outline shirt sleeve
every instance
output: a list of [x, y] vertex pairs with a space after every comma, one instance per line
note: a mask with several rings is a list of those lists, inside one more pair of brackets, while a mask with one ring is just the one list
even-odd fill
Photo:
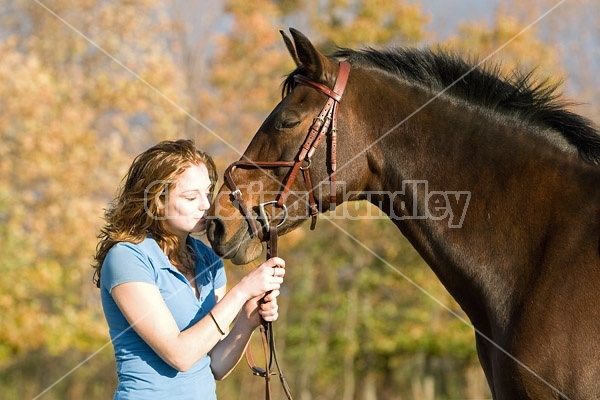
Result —
[[143, 282], [156, 284], [156, 278], [153, 267], [148, 258], [141, 250], [138, 246], [130, 243], [121, 242], [114, 245], [108, 253], [103, 263], [101, 271], [101, 278], [102, 284], [110, 293], [114, 287], [120, 284], [128, 282]]

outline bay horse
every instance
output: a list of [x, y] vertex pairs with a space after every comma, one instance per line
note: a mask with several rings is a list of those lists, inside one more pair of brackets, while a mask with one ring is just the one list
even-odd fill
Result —
[[[291, 38], [281, 31], [287, 48], [297, 67], [283, 82], [283, 98], [261, 125], [241, 159], [226, 170], [226, 181], [215, 198], [207, 235], [216, 253], [242, 265], [260, 256], [269, 226], [277, 226], [279, 235], [292, 231], [307, 219], [347, 201], [368, 200], [384, 211], [420, 254], [468, 316], [474, 328], [478, 356], [494, 399], [600, 399], [600, 136], [590, 121], [572, 112], [556, 92], [557, 87], [540, 83], [529, 74], [506, 78], [494, 67], [480, 67], [448, 51], [425, 49], [337, 49], [332, 55], [323, 55], [303, 33], [290, 28]], [[325, 136], [322, 147], [314, 142]]]

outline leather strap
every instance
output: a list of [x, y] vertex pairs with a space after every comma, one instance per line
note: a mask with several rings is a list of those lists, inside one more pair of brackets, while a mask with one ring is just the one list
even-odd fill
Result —
[[[327, 102], [320, 114], [311, 127], [311, 131], [316, 124], [318, 120], [325, 117], [324, 112], [329, 119], [323, 121], [323, 126], [328, 125], [324, 130], [325, 134], [329, 130], [328, 121], [331, 123], [330, 148], [330, 210], [334, 210], [337, 204], [336, 180], [337, 160], [337, 122], [338, 106], [342, 99], [343, 94], [349, 76], [350, 66], [349, 62], [340, 62], [337, 79], [333, 90], [329, 89], [326, 85], [312, 81], [306, 77], [301, 75], [294, 76], [294, 79], [297, 83], [311, 87], [329, 97]], [[308, 157], [310, 158], [319, 144], [320, 140], [319, 138], [308, 153]], [[318, 126], [320, 131], [323, 127]]]
[[233, 202], [244, 216], [250, 227], [253, 235], [258, 238], [262, 240], [262, 228], [248, 208], [246, 203], [243, 198], [241, 191], [237, 187], [233, 179], [233, 172], [241, 162], [238, 161], [233, 163], [226, 168], [224, 175], [225, 179], [228, 185], [232, 192], [231, 193], [234, 199]]
[[[240, 160], [231, 164], [226, 170], [224, 175], [234, 200], [238, 208], [247, 220], [253, 235], [264, 242], [266, 236], [262, 227], [245, 202], [242, 195], [233, 178], [233, 173], [237, 167], [266, 169], [285, 167], [292, 168], [283, 184], [283, 188], [278, 197], [276, 206], [283, 207], [298, 173], [302, 171], [309, 197], [310, 213], [312, 218], [311, 229], [315, 227], [318, 210], [309, 171], [311, 159], [324, 137], [330, 132], [330, 210], [336, 207], [336, 189], [335, 185], [337, 164], [337, 124], [338, 106], [341, 101], [350, 71], [350, 63], [340, 61], [338, 75], [333, 90], [323, 84], [312, 81], [305, 76], [297, 75], [294, 78], [297, 83], [308, 86], [327, 96], [328, 100], [311, 126], [305, 140], [300, 148], [295, 161], [262, 161]], [[260, 376], [265, 379], [265, 392], [266, 400], [271, 400], [271, 393], [270, 382], [272, 361], [275, 362], [284, 391], [288, 400], [292, 400], [291, 392], [278, 364], [272, 323], [263, 321], [260, 328], [266, 369], [259, 368], [253, 360], [249, 344], [246, 349], [246, 359], [254, 375]], [[278, 224], [270, 220], [268, 232], [267, 259], [278, 256]]]
[[273, 258], [278, 256], [278, 239], [277, 224], [275, 221], [271, 221], [269, 231], [269, 243], [267, 247], [267, 259]]
[[233, 178], [233, 173], [238, 167], [245, 168], [266, 168], [293, 167], [295, 164], [294, 160], [289, 162], [283, 161], [272, 162], [264, 161], [255, 162], [251, 161], [239, 160], [229, 165], [225, 170], [224, 177], [234, 199], [234, 203], [246, 219], [251, 229], [253, 236], [259, 238], [262, 242], [264, 238], [263, 228], [254, 215], [249, 209], [246, 202], [244, 200], [241, 192], [237, 186]]
[[[276, 352], [274, 333], [272, 322], [267, 322], [263, 320], [260, 327], [261, 337], [265, 362], [265, 369], [258, 367], [254, 361], [249, 344], [246, 348], [245, 353], [247, 362], [254, 375], [259, 376], [265, 379], [265, 400], [271, 400], [272, 394], [270, 383], [271, 377], [275, 372], [270, 372], [274, 361], [278, 372], [279, 378], [286, 396], [288, 400], [293, 400], [289, 386], [280, 368]], [[278, 256], [278, 243], [277, 222], [271, 222], [269, 229], [269, 239], [267, 245], [267, 259]]]
[[294, 80], [298, 83], [312, 88], [327, 96], [327, 101], [318, 116], [313, 122], [305, 139], [294, 161], [262, 161], [240, 160], [231, 164], [226, 170], [224, 175], [234, 200], [238, 208], [247, 220], [253, 236], [265, 241], [264, 228], [257, 219], [244, 201], [242, 195], [233, 178], [233, 172], [238, 167], [266, 169], [285, 167], [291, 168], [283, 184], [283, 188], [277, 198], [276, 207], [283, 207], [300, 170], [302, 170], [309, 198], [309, 208], [312, 219], [311, 224], [311, 229], [315, 228], [318, 211], [311, 180], [308, 171], [312, 157], [325, 136], [330, 132], [330, 164], [329, 168], [330, 190], [330, 210], [335, 209], [337, 201], [336, 188], [337, 153], [337, 124], [338, 106], [341, 100], [349, 76], [350, 64], [344, 61], [339, 63], [338, 75], [333, 89], [329, 89], [326, 85], [312, 81], [306, 77], [301, 75], [294, 76]]

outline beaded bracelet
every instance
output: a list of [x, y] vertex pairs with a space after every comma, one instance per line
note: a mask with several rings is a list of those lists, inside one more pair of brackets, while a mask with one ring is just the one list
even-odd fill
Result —
[[212, 313], [213, 312], [209, 311], [209, 314], [214, 322], [218, 330], [221, 334], [221, 335], [225, 335], [225, 333], [221, 328], [216, 319]]

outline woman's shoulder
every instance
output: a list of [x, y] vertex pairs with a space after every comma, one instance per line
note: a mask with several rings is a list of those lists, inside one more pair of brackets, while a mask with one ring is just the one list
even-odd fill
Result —
[[129, 254], [133, 254], [144, 255], [148, 256], [152, 254], [156, 253], [157, 250], [160, 251], [160, 248], [154, 239], [150, 237], [147, 237], [138, 243], [124, 241], [115, 243], [108, 252], [107, 256], [123, 256]]
[[[109, 250], [103, 264], [101, 279], [105, 286], [112, 288], [117, 284], [129, 281], [142, 281], [153, 282], [156, 275], [156, 269], [161, 265], [155, 265], [158, 259], [156, 250], [148, 238], [139, 243], [127, 242], [118, 242]], [[154, 244], [160, 252], [160, 249], [156, 243]]]
[[109, 250], [103, 264], [103, 269], [112, 265], [117, 265], [120, 269], [122, 265], [136, 265], [151, 269], [164, 267], [168, 267], [170, 263], [154, 239], [148, 237], [138, 243], [128, 242], [118, 242]]

